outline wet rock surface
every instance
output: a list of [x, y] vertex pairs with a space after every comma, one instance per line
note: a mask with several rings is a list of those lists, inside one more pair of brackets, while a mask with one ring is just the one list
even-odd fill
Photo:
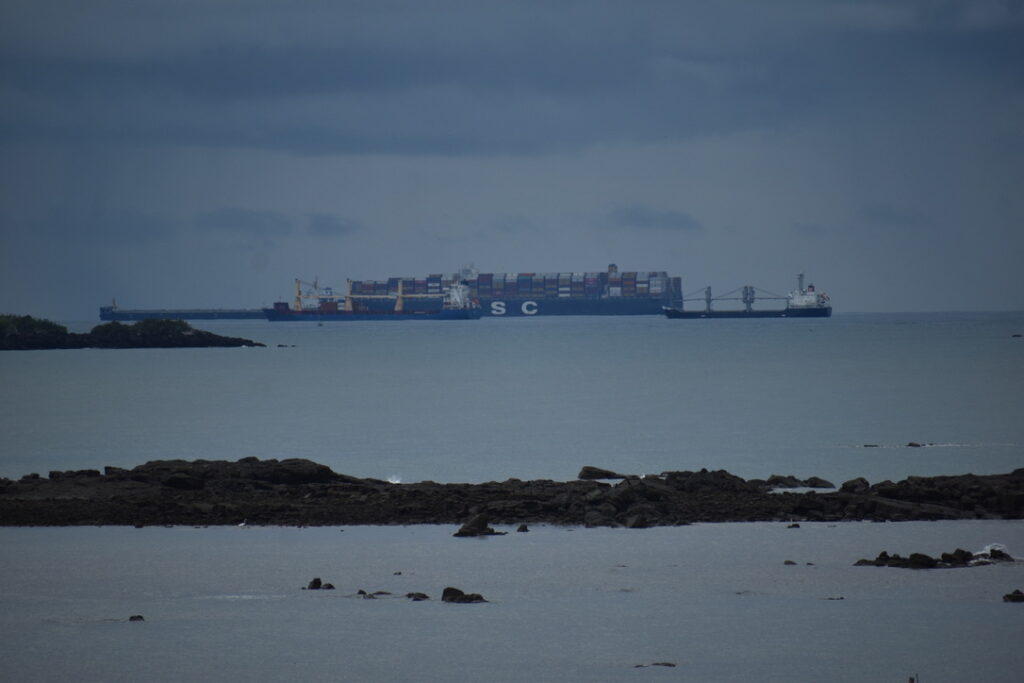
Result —
[[974, 553], [961, 549], [950, 552], [942, 553], [940, 557], [936, 558], [923, 553], [912, 553], [907, 557], [882, 551], [874, 560], [864, 559], [856, 561], [855, 566], [893, 567], [915, 569], [958, 568], [986, 565], [1005, 562], [1015, 562], [1014, 558], [1004, 551], [998, 548], [992, 548], [979, 553]]
[[1024, 468], [1008, 474], [914, 477], [898, 482], [886, 481], [872, 485], [862, 479], [831, 492], [776, 492], [763, 480], [746, 480], [722, 470], [678, 471], [642, 477], [629, 476], [613, 483], [594, 480], [511, 480], [473, 484], [424, 482], [403, 484], [344, 475], [309, 460], [245, 458], [239, 461], [175, 460], [152, 461], [130, 469], [114, 467], [24, 475], [20, 480], [0, 479], [0, 526], [108, 525], [311, 525], [460, 524], [469, 535], [496, 533], [489, 525], [551, 524], [640, 528], [706, 522], [985, 519], [1024, 519]]
[[479, 603], [488, 602], [480, 594], [474, 593], [466, 593], [457, 588], [451, 587], [447, 587], [443, 590], [442, 597], [442, 602], [470, 604], [471, 603]]

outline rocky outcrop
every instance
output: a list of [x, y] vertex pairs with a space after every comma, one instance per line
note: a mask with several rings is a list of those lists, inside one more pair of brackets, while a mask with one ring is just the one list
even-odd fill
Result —
[[132, 325], [125, 325], [119, 322], [112, 322], [96, 326], [89, 333], [71, 333], [65, 327], [47, 320], [36, 319], [30, 316], [0, 315], [0, 350], [36, 350], [97, 348], [116, 349], [139, 348], [187, 348], [261, 346], [265, 345], [247, 339], [222, 336], [193, 328], [186, 321], [157, 319], [140, 321]]
[[942, 553], [938, 559], [922, 553], [913, 553], [906, 557], [882, 551], [874, 560], [862, 559], [855, 562], [855, 566], [893, 567], [915, 569], [954, 568], [960, 568], [1004, 562], [1015, 562], [1014, 558], [1004, 551], [998, 548], [992, 548], [979, 553], [974, 553], [961, 549], [957, 549], [950, 553]]
[[442, 601], [452, 603], [479, 603], [488, 602], [480, 594], [474, 593], [466, 593], [457, 588], [451, 587], [447, 587], [443, 590], [442, 597]]
[[458, 536], [504, 534], [491, 526], [543, 523], [579, 526], [614, 526], [637, 528], [706, 522], [765, 521], [785, 522], [859, 520], [1024, 519], [1024, 469], [1002, 475], [919, 478], [871, 485], [864, 479], [831, 492], [773, 492], [764, 480], [745, 480], [723, 470], [678, 471], [640, 477], [626, 477], [614, 483], [595, 480], [512, 480], [474, 484], [425, 482], [402, 484], [344, 475], [309, 460], [245, 458], [239, 461], [175, 460], [152, 461], [130, 469], [117, 467], [26, 475], [17, 481], [0, 478], [0, 525], [46, 526], [51, 525], [268, 525], [459, 524]]
[[498, 532], [489, 526], [490, 520], [489, 515], [480, 512], [462, 526], [452, 535], [458, 537], [471, 537], [497, 535], [503, 535], [507, 532]]
[[590, 466], [583, 466], [576, 478], [583, 480], [608, 479], [622, 479], [628, 475], [622, 475], [606, 469]]

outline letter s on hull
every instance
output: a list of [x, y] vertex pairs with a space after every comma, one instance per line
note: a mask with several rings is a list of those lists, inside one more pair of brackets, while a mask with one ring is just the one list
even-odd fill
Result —
[[506, 305], [504, 301], [492, 301], [490, 305], [490, 311], [491, 315], [498, 316], [506, 314]]
[[521, 305], [521, 310], [524, 315], [533, 315], [537, 313], [538, 309], [538, 304], [534, 301], [526, 301]]

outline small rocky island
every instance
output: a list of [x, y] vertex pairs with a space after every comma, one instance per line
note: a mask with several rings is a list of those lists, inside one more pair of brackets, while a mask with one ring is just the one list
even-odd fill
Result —
[[66, 327], [44, 319], [38, 319], [31, 316], [0, 315], [0, 350], [34, 350], [100, 348], [105, 349], [148, 348], [261, 347], [265, 345], [247, 339], [221, 336], [213, 333], [192, 328], [186, 321], [159, 319], [143, 320], [128, 326], [116, 321], [95, 326], [89, 333], [70, 333]]
[[585, 467], [575, 481], [509, 479], [502, 482], [469, 483], [398, 483], [338, 474], [326, 466], [305, 459], [263, 460], [252, 457], [236, 461], [176, 460], [154, 461], [129, 469], [107, 466], [105, 470], [53, 471], [47, 477], [29, 473], [18, 480], [0, 479], [0, 526], [135, 525], [341, 525], [462, 524], [475, 519], [468, 527], [494, 533], [488, 524], [524, 525], [528, 523], [636, 528], [690, 524], [694, 522], [991, 519], [1024, 519], [1024, 468], [1008, 474], [917, 477], [874, 484], [856, 478], [828, 491], [779, 491], [779, 478], [746, 480], [722, 470], [681, 471], [638, 477]]

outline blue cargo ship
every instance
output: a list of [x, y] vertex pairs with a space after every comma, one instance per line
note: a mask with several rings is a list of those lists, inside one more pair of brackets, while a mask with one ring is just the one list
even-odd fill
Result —
[[263, 309], [263, 313], [269, 321], [315, 321], [320, 322], [365, 321], [442, 320], [475, 320], [481, 317], [480, 305], [469, 296], [469, 289], [465, 284], [456, 282], [448, 285], [440, 297], [424, 294], [406, 293], [401, 282], [393, 295], [389, 293], [365, 295], [357, 298], [351, 294], [351, 280], [348, 293], [340, 295], [334, 293], [333, 288], [320, 286], [318, 282], [308, 283], [296, 279], [294, 303], [277, 302], [270, 308]]

